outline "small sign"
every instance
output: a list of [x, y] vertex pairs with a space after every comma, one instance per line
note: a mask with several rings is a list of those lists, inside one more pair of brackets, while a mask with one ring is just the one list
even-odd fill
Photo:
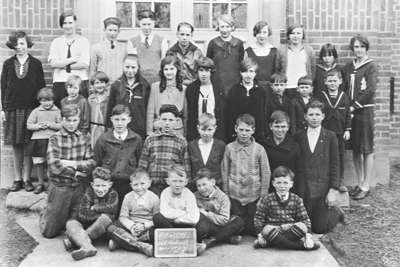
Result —
[[197, 257], [196, 242], [197, 239], [196, 234], [196, 230], [193, 228], [164, 228], [162, 229], [155, 229], [155, 239], [154, 243], [155, 247], [154, 254], [155, 257]]

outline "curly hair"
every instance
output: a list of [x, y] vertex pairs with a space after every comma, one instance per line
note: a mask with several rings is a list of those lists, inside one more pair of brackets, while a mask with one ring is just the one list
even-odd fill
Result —
[[171, 64], [175, 66], [177, 70], [176, 77], [176, 86], [180, 92], [181, 91], [183, 90], [181, 72], [179, 59], [176, 56], [172, 55], [166, 55], [161, 61], [159, 74], [160, 78], [160, 91], [161, 93], [166, 89], [167, 81], [163, 70], [165, 66]]
[[109, 169], [101, 167], [97, 167], [93, 170], [92, 175], [93, 179], [101, 179], [107, 181], [111, 181], [111, 171]]
[[15, 49], [16, 45], [17, 47], [18, 39], [22, 38], [26, 38], [25, 39], [27, 43], [27, 47], [30, 48], [33, 46], [33, 42], [32, 42], [30, 37], [23, 31], [14, 31], [9, 35], [8, 40], [6, 43], [6, 46], [11, 49]]

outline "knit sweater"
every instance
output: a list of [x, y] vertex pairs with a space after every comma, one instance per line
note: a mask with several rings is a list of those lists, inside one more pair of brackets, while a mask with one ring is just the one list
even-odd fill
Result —
[[230, 218], [230, 202], [229, 198], [225, 193], [215, 186], [212, 194], [206, 197], [204, 196], [198, 191], [195, 192], [195, 195], [197, 202], [198, 207], [206, 211], [205, 216], [209, 219], [215, 224], [219, 226], [222, 226], [228, 223]]
[[95, 193], [92, 187], [88, 187], [84, 195], [81, 200], [78, 213], [78, 217], [79, 221], [84, 222], [91, 222], [96, 220], [102, 214], [106, 214], [112, 219], [116, 218], [118, 210], [118, 194], [114, 189], [110, 189], [108, 193], [103, 197], [98, 197]]

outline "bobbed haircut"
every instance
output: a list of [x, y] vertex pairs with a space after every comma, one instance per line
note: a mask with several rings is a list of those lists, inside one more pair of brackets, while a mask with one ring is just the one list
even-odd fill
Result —
[[279, 167], [275, 168], [272, 174], [272, 180], [273, 180], [278, 177], [284, 177], [289, 176], [291, 179], [291, 181], [294, 181], [294, 172], [289, 168], [285, 166], [277, 166]]
[[111, 116], [119, 115], [123, 114], [127, 114], [129, 116], [131, 115], [130, 110], [128, 107], [122, 104], [117, 104], [117, 105], [113, 107], [111, 114]]
[[77, 116], [79, 116], [80, 112], [80, 110], [77, 104], [68, 104], [63, 106], [62, 105], [61, 112], [61, 117], [63, 118], [67, 118]]
[[252, 126], [250, 127], [255, 128], [255, 120], [254, 116], [246, 113], [244, 114], [239, 115], [237, 119], [236, 120], [236, 126], [238, 126], [241, 122], [246, 124], [247, 125]]
[[77, 18], [75, 14], [72, 10], [69, 10], [62, 12], [60, 16], [59, 17], [59, 25], [62, 29], [63, 27], [64, 22], [66, 18], [67, 17], [68, 17], [72, 16], [75, 22], [76, 20], [77, 22]]
[[351, 38], [350, 43], [350, 48], [353, 52], [354, 50], [354, 45], [355, 41], [359, 41], [361, 44], [361, 45], [365, 46], [366, 50], [367, 51], [368, 51], [370, 46], [370, 42], [369, 42], [368, 38], [360, 34], [357, 34], [357, 35]]
[[182, 82], [181, 69], [181, 64], [179, 60], [175, 55], [171, 54], [167, 54], [161, 61], [160, 65], [160, 69], [159, 73], [160, 81], [159, 89], [161, 93], [166, 89], [167, 81], [167, 80], [164, 74], [164, 67], [171, 64], [172, 65], [177, 69], [176, 78], [176, 86], [179, 91], [183, 90]]
[[94, 74], [93, 75], [90, 80], [90, 84], [93, 85], [94, 85], [95, 81], [98, 80], [102, 82], [107, 83], [109, 82], [109, 78], [106, 73], [101, 71], [98, 71]]
[[25, 39], [27, 43], [27, 47], [30, 48], [33, 46], [33, 42], [32, 42], [30, 37], [23, 31], [19, 31], [14, 31], [9, 35], [8, 40], [6, 43], [6, 46], [11, 49], [15, 49], [16, 45], [17, 47], [18, 39], [22, 38], [26, 38]]
[[269, 123], [272, 123], [270, 124], [277, 122], [275, 123], [279, 123], [286, 122], [289, 126], [290, 124], [290, 119], [287, 113], [283, 111], [279, 110], [277, 110], [272, 113], [270, 118], [269, 119]]
[[301, 39], [305, 40], [305, 31], [304, 26], [298, 23], [294, 23], [296, 24], [292, 24], [287, 27], [286, 36], [287, 36], [287, 40], [289, 40], [289, 35], [295, 30], [293, 29], [300, 28], [301, 28], [303, 32], [303, 38]]
[[336, 59], [338, 58], [338, 54], [336, 49], [334, 45], [330, 43], [326, 43], [328, 44], [325, 44], [321, 47], [319, 55], [319, 59], [322, 60], [324, 56], [332, 56]]
[[272, 35], [272, 31], [271, 26], [267, 23], [269, 22], [264, 21], [261, 21], [257, 22], [253, 28], [253, 35], [255, 38], [257, 34], [261, 32], [262, 29], [266, 26], [268, 26], [268, 36], [271, 36]]
[[212, 73], [213, 72], [214, 72], [216, 68], [213, 60], [207, 57], [203, 57], [205, 56], [201, 57], [195, 61], [195, 67], [196, 73], [200, 68], [209, 69], [210, 69]]
[[309, 109], [313, 108], [317, 108], [321, 110], [321, 112], [325, 114], [325, 107], [324, 103], [320, 102], [322, 101], [317, 100], [313, 100], [307, 104], [305, 109], [305, 113], [307, 113]]
[[38, 101], [45, 100], [53, 100], [54, 98], [54, 94], [52, 89], [50, 88], [45, 87], [40, 89], [37, 95], [37, 99]]
[[96, 179], [100, 179], [106, 181], [111, 181], [111, 171], [109, 169], [101, 167], [97, 167], [93, 170], [92, 175], [93, 180]]

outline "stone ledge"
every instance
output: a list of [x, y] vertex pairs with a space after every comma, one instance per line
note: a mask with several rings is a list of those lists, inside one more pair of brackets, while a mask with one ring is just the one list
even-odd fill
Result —
[[47, 193], [43, 192], [39, 194], [35, 194], [31, 192], [27, 192], [23, 190], [16, 192], [10, 192], [7, 194], [6, 201], [6, 207], [8, 208], [12, 208], [22, 210], [27, 210], [36, 212], [40, 212], [46, 207], [47, 203]]

